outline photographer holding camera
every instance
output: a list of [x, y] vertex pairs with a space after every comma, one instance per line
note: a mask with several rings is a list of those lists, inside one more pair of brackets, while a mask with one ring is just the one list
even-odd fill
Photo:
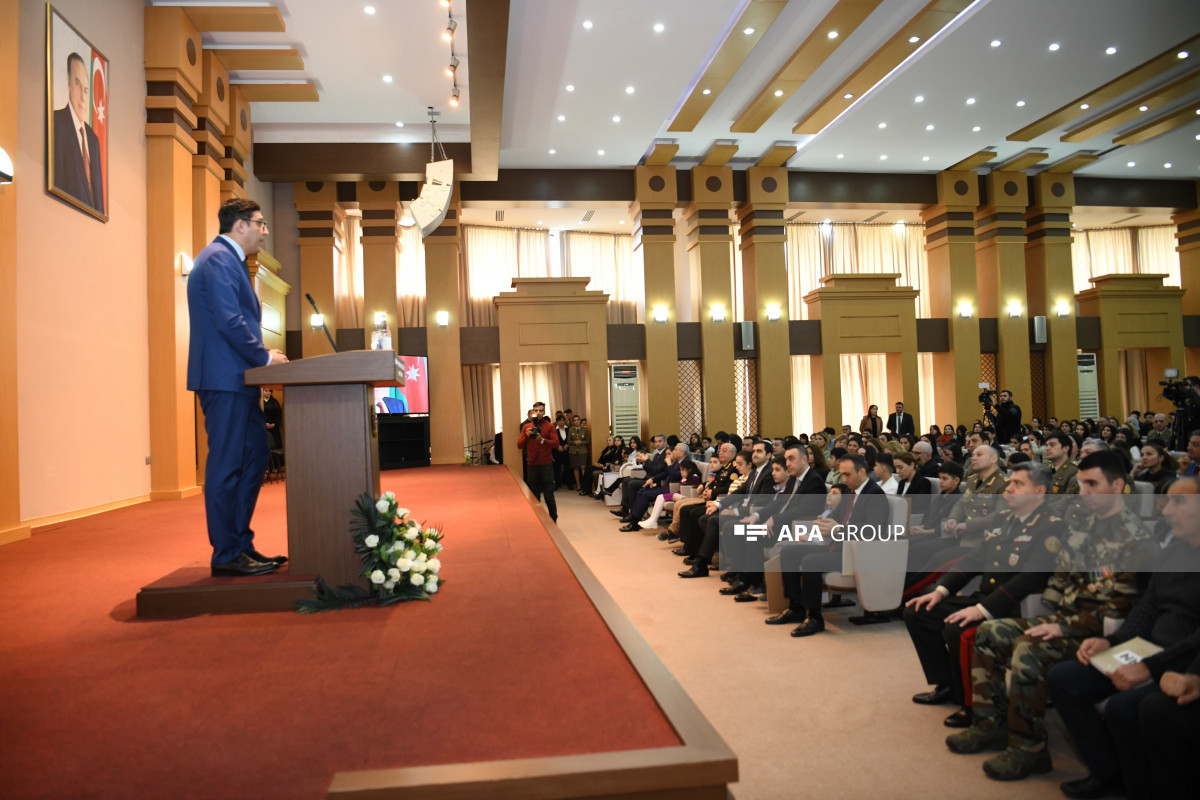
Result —
[[995, 421], [996, 441], [1002, 443], [1008, 443], [1013, 436], [1020, 435], [1022, 423], [1022, 411], [1012, 400], [1012, 393], [1008, 390], [1002, 390], [999, 394], [999, 401], [996, 407], [996, 417]]
[[517, 447], [525, 451], [527, 468], [527, 476], [526, 481], [535, 497], [540, 501], [545, 494], [546, 506], [552, 520], [557, 521], [557, 509], [554, 494], [555, 483], [554, 468], [554, 454], [560, 445], [560, 441], [553, 423], [535, 408], [528, 411], [527, 420], [522, 424], [517, 441]]

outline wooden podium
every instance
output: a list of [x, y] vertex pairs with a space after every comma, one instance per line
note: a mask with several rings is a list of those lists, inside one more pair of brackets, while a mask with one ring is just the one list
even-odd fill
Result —
[[404, 371], [392, 350], [362, 350], [323, 355], [245, 371], [246, 385], [284, 387], [287, 422], [284, 428], [287, 478], [288, 569], [292, 575], [320, 575], [330, 587], [351, 583], [367, 586], [366, 578], [359, 575], [362, 566], [349, 533], [351, 509], [359, 496], [366, 492], [374, 498], [380, 495], [378, 429], [375, 412], [374, 386], [404, 386]]

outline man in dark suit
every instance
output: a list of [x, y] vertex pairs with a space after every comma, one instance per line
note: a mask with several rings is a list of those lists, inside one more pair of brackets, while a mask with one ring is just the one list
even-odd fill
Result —
[[[657, 475], [666, 468], [666, 436], [660, 433], [653, 436], [651, 442], [654, 449], [651, 454], [638, 454], [636, 458], [647, 476]], [[642, 488], [648, 488], [652, 482], [651, 478], [645, 477], [630, 477], [620, 480], [620, 486], [622, 493], [622, 498], [620, 507], [610, 512], [623, 519], [630, 516], [638, 491]]]
[[904, 412], [904, 402], [897, 402], [895, 405], [895, 412], [888, 417], [887, 425], [887, 429], [897, 436], [901, 436], [907, 433], [915, 437], [915, 430], [913, 416]]
[[208, 531], [213, 550], [212, 575], [255, 575], [273, 571], [287, 559], [283, 556], [267, 557], [255, 550], [250, 523], [269, 459], [269, 440], [258, 387], [245, 385], [244, 372], [249, 369], [288, 361], [283, 352], [265, 348], [261, 330], [261, 305], [253, 289], [244, 260], [247, 255], [258, 252], [268, 233], [259, 205], [248, 199], [231, 199], [222, 204], [218, 214], [219, 236], [197, 256], [187, 284], [190, 330], [187, 388], [196, 392], [203, 410], [209, 450], [205, 478], [205, 502]]
[[867, 526], [878, 526], [879, 531], [885, 530], [888, 522], [887, 496], [877, 484], [869, 480], [866, 462], [862, 455], [844, 455], [836, 464], [846, 490], [836, 517], [822, 517], [814, 524], [821, 531], [822, 541], [785, 545], [781, 552], [781, 564], [784, 593], [789, 599], [789, 608], [767, 620], [767, 624], [804, 623], [792, 631], [792, 637], [807, 637], [825, 630], [821, 609], [824, 573], [841, 569], [843, 539], [849, 530], [860, 530]]
[[638, 490], [628, 517], [623, 517], [621, 521], [625, 524], [619, 529], [625, 533], [640, 530], [639, 523], [659, 495], [669, 492], [671, 484], [682, 482], [679, 463], [690, 456], [686, 444], [678, 443], [668, 452], [661, 471], [650, 475], [642, 488]]
[[68, 104], [53, 113], [54, 131], [53, 186], [103, 214], [105, 210], [99, 140], [89, 123], [90, 79], [84, 59], [73, 51], [67, 58]]

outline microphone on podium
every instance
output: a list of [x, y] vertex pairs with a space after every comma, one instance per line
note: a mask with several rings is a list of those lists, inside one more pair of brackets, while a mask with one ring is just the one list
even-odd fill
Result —
[[306, 298], [312, 306], [314, 313], [321, 317], [321, 326], [325, 333], [335, 353], [340, 352], [333, 339], [321, 313], [317, 307], [310, 293], [305, 293]]

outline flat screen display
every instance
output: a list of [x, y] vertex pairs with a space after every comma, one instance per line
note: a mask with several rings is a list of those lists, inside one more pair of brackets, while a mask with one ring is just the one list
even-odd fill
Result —
[[415, 414], [429, 414], [429, 397], [427, 367], [427, 358], [423, 356], [407, 356], [401, 355], [396, 357], [402, 362], [405, 375], [405, 385], [401, 387], [377, 387], [375, 391], [377, 409], [382, 413]]

